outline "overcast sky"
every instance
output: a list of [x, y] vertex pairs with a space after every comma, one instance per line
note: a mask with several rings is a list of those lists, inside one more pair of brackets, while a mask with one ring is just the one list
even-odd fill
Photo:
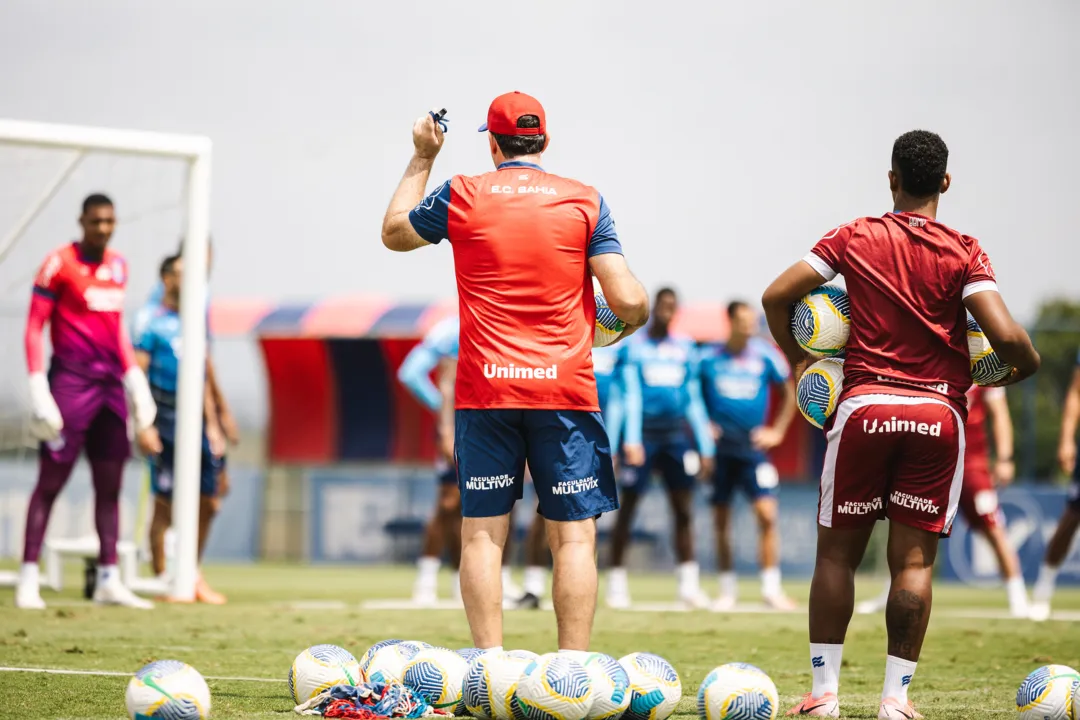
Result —
[[[531, 3], [326, 0], [94, 0], [2, 0], [0, 9], [0, 117], [205, 134], [214, 141], [212, 225], [216, 251], [213, 290], [217, 297], [313, 298], [368, 291], [419, 300], [453, 296], [451, 251], [446, 245], [403, 256], [385, 251], [378, 238], [382, 213], [411, 153], [411, 122], [431, 106], [448, 107], [452, 127], [432, 180], [490, 169], [485, 137], [475, 132], [493, 96], [515, 88], [534, 94], [546, 105], [552, 142], [546, 168], [599, 187], [612, 209], [630, 264], [650, 288], [671, 282], [690, 300], [756, 299], [767, 282], [830, 228], [854, 217], [891, 210], [886, 178], [891, 142], [915, 126], [938, 131], [950, 146], [953, 188], [942, 201], [941, 220], [980, 238], [994, 261], [1005, 296], [1020, 317], [1030, 320], [1040, 297], [1076, 293], [1075, 176], [1080, 164], [1080, 1], [1060, 0], [1020, 3], [1003, 0], [876, 2], [675, 2], [552, 0]], [[159, 257], [174, 247], [180, 231], [177, 205], [183, 177], [175, 166], [88, 161], [0, 270], [0, 303], [24, 303], [30, 270], [50, 248], [75, 236], [76, 201], [91, 189], [112, 192], [124, 218], [115, 246], [134, 260], [133, 296], [150, 286]], [[0, 235], [55, 168], [41, 158], [0, 155]]]

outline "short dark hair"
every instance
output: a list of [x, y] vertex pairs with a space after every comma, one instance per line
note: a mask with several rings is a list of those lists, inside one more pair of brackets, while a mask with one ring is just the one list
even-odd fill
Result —
[[749, 304], [747, 302], [740, 300], [734, 300], [727, 305], [727, 315], [729, 319], [733, 319], [735, 315], [740, 309], [749, 308]]
[[902, 134], [894, 143], [891, 160], [894, 172], [898, 174], [901, 190], [907, 194], [917, 198], [928, 197], [939, 193], [947, 171], [948, 149], [941, 137], [935, 133], [923, 130], [915, 130]]
[[82, 213], [86, 214], [91, 208], [101, 206], [112, 206], [115, 204], [107, 195], [99, 193], [95, 193], [86, 197], [82, 204]]
[[180, 260], [180, 254], [176, 254], [165, 257], [161, 264], [159, 274], [163, 278], [167, 275], [172, 273], [178, 260]]
[[[544, 149], [546, 139], [545, 135], [507, 135], [492, 133], [498, 146], [502, 152], [503, 156], [508, 159], [528, 155], [540, 154]], [[516, 128], [540, 128], [540, 118], [535, 115], [523, 115], [517, 119]]]
[[654, 302], [657, 303], [660, 301], [662, 297], [666, 295], [670, 295], [673, 299], [677, 301], [678, 297], [675, 289], [669, 286], [664, 286], [659, 289], [656, 293]]

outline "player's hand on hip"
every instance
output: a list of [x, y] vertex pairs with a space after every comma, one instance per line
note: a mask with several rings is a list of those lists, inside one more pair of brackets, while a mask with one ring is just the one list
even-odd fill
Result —
[[445, 135], [443, 130], [436, 121], [430, 112], [415, 121], [412, 133], [415, 153], [417, 157], [433, 160], [438, 154], [443, 144]]
[[996, 460], [994, 468], [994, 477], [997, 484], [1001, 486], [1006, 486], [1012, 483], [1015, 478], [1016, 471], [1014, 460], [1004, 458]]
[[163, 451], [163, 445], [156, 427], [152, 425], [136, 433], [136, 441], [139, 448], [142, 453], [147, 456], [158, 455]]
[[754, 448], [761, 451], [766, 451], [771, 450], [780, 445], [783, 440], [783, 434], [776, 428], [769, 426], [761, 426], [751, 431], [750, 438]]
[[623, 449], [624, 455], [624, 463], [626, 466], [639, 467], [645, 464], [645, 449], [643, 445], [639, 444], [626, 444]]
[[1058, 462], [1063, 472], [1067, 474], [1072, 474], [1075, 470], [1077, 455], [1077, 445], [1074, 438], [1063, 438], [1059, 445], [1058, 454]]
[[47, 378], [44, 373], [34, 373], [29, 377], [31, 408], [30, 431], [34, 438], [46, 442], [52, 442], [59, 439], [64, 426], [62, 415], [51, 393]]

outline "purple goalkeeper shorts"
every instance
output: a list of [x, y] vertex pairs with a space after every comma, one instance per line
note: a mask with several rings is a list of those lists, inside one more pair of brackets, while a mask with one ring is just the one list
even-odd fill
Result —
[[58, 463], [74, 462], [84, 447], [89, 460], [124, 460], [130, 456], [130, 442], [127, 430], [127, 409], [122, 381], [118, 375], [92, 375], [63, 367], [54, 362], [49, 374], [50, 388], [65, 424], [58, 441], [40, 444], [40, 453]]

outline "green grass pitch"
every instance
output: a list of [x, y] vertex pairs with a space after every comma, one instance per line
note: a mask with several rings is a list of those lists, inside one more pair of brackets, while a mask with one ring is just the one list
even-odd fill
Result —
[[[210, 679], [214, 718], [295, 717], [284, 680], [294, 655], [309, 645], [326, 642], [344, 646], [358, 656], [373, 642], [387, 637], [414, 638], [453, 648], [471, 645], [463, 611], [362, 610], [362, 600], [408, 597], [413, 574], [408, 568], [258, 566], [213, 566], [206, 571], [213, 585], [231, 597], [225, 607], [160, 605], [152, 612], [96, 608], [82, 601], [75, 574], [62, 594], [44, 593], [52, 607], [41, 613], [14, 610], [11, 589], [0, 590], [0, 700], [0, 718], [123, 718], [126, 677], [12, 672], [7, 668], [37, 668], [130, 673], [153, 659], [175, 658], [189, 663], [209, 678], [261, 678], [269, 681]], [[1029, 671], [1050, 661], [1080, 667], [1080, 629], [1076, 623], [1053, 620], [1043, 624], [974, 616], [1005, 607], [1004, 591], [938, 586], [928, 639], [912, 687], [912, 698], [930, 720], [1014, 716], [1013, 698], [1018, 684]], [[697, 685], [712, 667], [730, 661], [752, 662], [774, 678], [784, 712], [810, 685], [805, 614], [714, 614], [706, 612], [619, 612], [601, 609], [596, 618], [593, 648], [618, 657], [631, 651], [652, 651], [669, 658], [681, 675], [684, 694], [676, 718], [694, 716]], [[855, 616], [846, 644], [840, 694], [844, 718], [875, 718], [883, 674], [885, 641], [883, 617]], [[553, 615], [548, 611], [506, 613], [506, 646], [543, 652], [556, 650]], [[673, 596], [673, 584], [667, 575], [644, 575], [632, 579], [635, 601], [667, 601]], [[1055, 610], [1080, 611], [1080, 590], [1061, 590]], [[880, 583], [871, 577], [859, 583], [860, 599], [876, 594]], [[805, 605], [807, 584], [788, 583], [788, 590]], [[742, 586], [743, 599], [757, 600], [753, 582]]]

